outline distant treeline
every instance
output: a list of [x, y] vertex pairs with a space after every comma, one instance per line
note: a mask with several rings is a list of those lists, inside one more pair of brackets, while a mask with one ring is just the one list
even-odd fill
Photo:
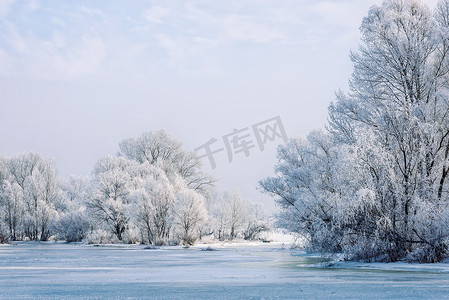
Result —
[[111, 243], [115, 242], [161, 244], [193, 244], [198, 238], [206, 236], [221, 240], [238, 238], [253, 239], [262, 231], [267, 230], [268, 223], [260, 205], [243, 200], [237, 192], [220, 194], [214, 191], [214, 179], [201, 171], [201, 165], [194, 153], [183, 150], [181, 144], [162, 131], [146, 133], [138, 138], [125, 139], [120, 144], [120, 152], [116, 157], [108, 156], [102, 159], [95, 165], [92, 177], [72, 177], [67, 182], [57, 178], [54, 160], [46, 159], [35, 153], [26, 153], [12, 158], [0, 157], [0, 241], [17, 240], [36, 240], [44, 241], [50, 238], [65, 240], [69, 242], [80, 241], [91, 243]]

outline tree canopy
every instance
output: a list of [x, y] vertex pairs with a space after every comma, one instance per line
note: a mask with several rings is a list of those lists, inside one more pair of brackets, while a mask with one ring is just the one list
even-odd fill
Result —
[[388, 0], [371, 8], [361, 24], [362, 46], [350, 55], [354, 68], [348, 93], [338, 92], [335, 101], [329, 106], [329, 121], [326, 132], [313, 132], [305, 139], [292, 140], [279, 148], [276, 176], [262, 180], [260, 184], [264, 191], [276, 197], [282, 211], [278, 219], [281, 225], [304, 236], [313, 249], [328, 252], [344, 252], [349, 259], [360, 259], [394, 261], [406, 258], [428, 262], [439, 261], [448, 256], [449, 234], [448, 176], [449, 166], [449, 0], [440, 0], [433, 14], [420, 0]]

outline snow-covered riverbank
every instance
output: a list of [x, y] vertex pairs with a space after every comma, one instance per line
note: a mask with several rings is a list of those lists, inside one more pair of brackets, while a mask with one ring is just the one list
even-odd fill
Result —
[[[184, 298], [222, 299], [249, 298], [283, 299], [322, 298], [371, 298], [375, 299], [398, 298], [447, 298], [449, 289], [449, 264], [422, 265], [401, 263], [391, 264], [368, 264], [340, 262], [324, 269], [319, 256], [307, 254], [302, 250], [293, 250], [280, 243], [236, 244], [221, 243], [209, 245], [205, 244], [189, 248], [177, 247], [163, 247], [156, 250], [145, 250], [143, 245], [116, 245], [96, 247], [91, 245], [56, 243], [20, 243], [0, 247], [0, 299], [25, 299], [32, 298], [55, 299], [92, 298], [157, 298], [161, 299]], [[210, 247], [217, 251], [200, 251]]]

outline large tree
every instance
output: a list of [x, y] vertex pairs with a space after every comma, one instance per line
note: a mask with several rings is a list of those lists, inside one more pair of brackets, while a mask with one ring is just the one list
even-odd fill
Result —
[[35, 153], [27, 153], [11, 158], [3, 158], [0, 168], [0, 179], [2, 179], [2, 183], [0, 187], [0, 203], [4, 217], [4, 221], [8, 225], [9, 231], [9, 238], [13, 240], [27, 238], [33, 240], [47, 240], [51, 234], [51, 222], [56, 219], [58, 214], [56, 210], [57, 203], [60, 199], [60, 194], [59, 183], [56, 176], [56, 169], [52, 160], [46, 159]]
[[92, 183], [92, 188], [90, 198], [88, 202], [88, 206], [92, 214], [95, 216], [99, 223], [105, 223], [120, 242], [123, 238], [123, 235], [127, 229], [130, 218], [130, 210], [131, 202], [130, 195], [132, 191], [132, 179], [128, 171], [133, 163], [123, 158], [115, 158], [109, 156], [99, 161], [96, 166], [94, 172], [95, 177]]
[[182, 242], [188, 245], [193, 245], [199, 237], [200, 229], [207, 219], [207, 213], [204, 202], [204, 197], [193, 190], [189, 189], [183, 189], [177, 193], [175, 203], [173, 210], [174, 218], [174, 222], [178, 228], [178, 234]]
[[201, 162], [193, 152], [185, 151], [182, 147], [181, 143], [167, 134], [164, 130], [154, 132], [148, 132], [143, 134], [137, 138], [131, 138], [125, 139], [119, 144], [120, 150], [119, 155], [138, 162], [143, 163], [156, 164], [163, 168], [168, 174], [175, 173], [179, 174], [185, 181], [188, 187], [196, 191], [206, 195], [215, 181], [211, 176], [204, 174], [201, 170]]
[[384, 260], [396, 260], [409, 256], [425, 261], [440, 260], [448, 254], [447, 216], [448, 208], [447, 178], [449, 171], [449, 0], [440, 1], [433, 14], [424, 4], [415, 0], [386, 0], [379, 6], [373, 6], [361, 25], [362, 45], [359, 50], [351, 54], [354, 70], [350, 83], [350, 93], [338, 92], [336, 101], [329, 108], [329, 133], [324, 135], [327, 142], [323, 144], [311, 135], [304, 143], [293, 142], [279, 149], [278, 176], [264, 180], [261, 184], [264, 190], [279, 197], [278, 201], [284, 209], [283, 218], [299, 232], [307, 236], [318, 249], [334, 251], [343, 250], [352, 258], [374, 258]]
[[120, 151], [117, 158], [109, 156], [99, 161], [95, 168], [88, 205], [89, 211], [96, 216], [98, 221], [96, 225], [99, 229], [107, 229], [120, 241], [127, 240], [127, 234], [131, 232], [130, 228], [134, 227], [140, 234], [141, 241], [153, 244], [166, 244], [172, 242], [177, 242], [178, 237], [188, 243], [193, 243], [197, 237], [196, 232], [203, 219], [204, 205], [202, 200], [214, 182], [212, 178], [201, 171], [198, 158], [192, 153], [183, 150], [180, 143], [162, 131], [146, 133], [140, 137], [126, 139], [120, 143]]

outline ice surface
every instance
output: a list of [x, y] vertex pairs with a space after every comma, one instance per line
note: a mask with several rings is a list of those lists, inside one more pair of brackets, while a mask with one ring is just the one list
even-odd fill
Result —
[[112, 299], [116, 298], [199, 299], [233, 299], [250, 298], [281, 299], [340, 298], [351, 299], [431, 298], [438, 299], [449, 298], [449, 264], [423, 265], [401, 263], [397, 264], [368, 264], [339, 262], [326, 269], [318, 256], [306, 254], [303, 250], [292, 250], [278, 244], [238, 245], [220, 244], [211, 246], [215, 251], [199, 251], [208, 245], [201, 245], [187, 249], [180, 247], [168, 247], [145, 251], [142, 245], [101, 246], [58, 243], [18, 243], [13, 245], [0, 246], [0, 298], [5, 299], [27, 299], [31, 298], [52, 299], [96, 298]]

